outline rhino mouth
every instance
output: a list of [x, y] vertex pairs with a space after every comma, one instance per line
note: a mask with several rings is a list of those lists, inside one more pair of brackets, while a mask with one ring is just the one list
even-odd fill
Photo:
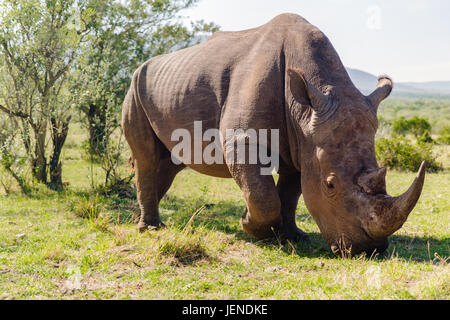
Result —
[[342, 237], [335, 241], [330, 245], [331, 250], [335, 256], [348, 257], [355, 256], [361, 254], [366, 254], [366, 256], [371, 257], [377, 254], [381, 254], [385, 252], [389, 246], [389, 242], [387, 238], [381, 239], [375, 239], [371, 238], [369, 234], [361, 227], [361, 233], [365, 240], [354, 241], [350, 240], [345, 237]]
[[382, 239], [374, 239], [368, 234], [364, 228], [362, 228], [362, 231], [369, 240], [369, 244], [368, 245], [364, 245], [359, 248], [355, 248], [356, 254], [359, 253], [365, 253], [368, 255], [372, 255], [376, 253], [380, 254], [385, 252], [389, 246], [389, 242], [387, 237]]

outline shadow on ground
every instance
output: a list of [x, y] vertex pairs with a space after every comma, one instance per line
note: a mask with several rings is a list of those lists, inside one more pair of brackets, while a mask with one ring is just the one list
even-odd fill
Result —
[[448, 238], [438, 239], [433, 237], [427, 236], [413, 237], [415, 236], [394, 235], [389, 238], [390, 242], [389, 248], [385, 254], [385, 258], [396, 257], [409, 261], [429, 263], [430, 262], [442, 262], [447, 264], [450, 253], [450, 239]]
[[[321, 258], [330, 258], [334, 257], [322, 235], [316, 232], [309, 233], [312, 243], [280, 243], [276, 238], [260, 241], [249, 235], [243, 231], [239, 221], [245, 210], [245, 205], [239, 201], [221, 201], [214, 203], [206, 203], [200, 198], [187, 199], [168, 194], [163, 199], [160, 204], [160, 213], [162, 221], [169, 226], [183, 229], [194, 214], [193, 227], [202, 226], [208, 229], [234, 235], [238, 239], [253, 243], [261, 247], [281, 249], [288, 255], [294, 254], [300, 257]], [[450, 239], [439, 239], [431, 237], [420, 237], [396, 235], [390, 237], [390, 246], [385, 253], [376, 255], [371, 259], [382, 260], [394, 258], [410, 261], [428, 263], [432, 261], [441, 261], [449, 256]], [[118, 221], [128, 223], [133, 215], [138, 209], [136, 202], [129, 200], [118, 205]], [[312, 217], [307, 213], [297, 215], [297, 221], [312, 222]]]

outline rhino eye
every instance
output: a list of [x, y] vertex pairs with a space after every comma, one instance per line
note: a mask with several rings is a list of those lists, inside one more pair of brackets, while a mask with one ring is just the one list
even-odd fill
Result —
[[325, 193], [329, 196], [333, 196], [336, 194], [337, 188], [336, 190], [337, 184], [337, 177], [333, 175], [328, 176], [323, 182], [324, 188]]
[[326, 184], [329, 189], [333, 189], [335, 188], [335, 184], [337, 179], [336, 176], [332, 175], [330, 176], [326, 179]]

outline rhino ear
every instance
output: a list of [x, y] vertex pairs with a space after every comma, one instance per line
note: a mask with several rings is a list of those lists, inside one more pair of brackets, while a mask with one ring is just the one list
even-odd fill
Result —
[[312, 108], [317, 112], [321, 111], [327, 103], [328, 97], [307, 81], [302, 70], [298, 68], [288, 68], [287, 71], [290, 81], [290, 90], [293, 96], [300, 104], [304, 105], [308, 105]]
[[290, 68], [286, 71], [288, 71], [288, 75], [290, 80], [290, 90], [293, 96], [297, 101], [303, 105], [310, 105], [311, 103], [308, 96], [306, 80], [304, 78], [303, 70]]
[[372, 107], [373, 107], [375, 111], [377, 111], [378, 107], [382, 100], [383, 100], [388, 97], [391, 92], [393, 88], [393, 82], [391, 78], [387, 76], [380, 76], [378, 79], [378, 84], [376, 90], [368, 96], [367, 97]]

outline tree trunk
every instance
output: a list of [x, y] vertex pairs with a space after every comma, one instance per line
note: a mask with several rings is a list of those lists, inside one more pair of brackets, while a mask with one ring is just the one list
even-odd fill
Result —
[[89, 136], [90, 152], [95, 156], [101, 155], [106, 147], [106, 140], [105, 142], [106, 134], [106, 119], [107, 117], [106, 112], [106, 108], [95, 104], [90, 104], [86, 114], [87, 114], [88, 123], [89, 127]]
[[[11, 167], [12, 166], [5, 166], [5, 170], [10, 173], [13, 178], [15, 179], [19, 186], [22, 192], [27, 195], [30, 193], [29, 187], [27, 185], [25, 179], [15, 172]], [[7, 189], [7, 193], [9, 193]]]
[[55, 189], [62, 189], [62, 165], [60, 161], [61, 152], [66, 139], [68, 134], [69, 124], [71, 116], [66, 119], [58, 122], [53, 116], [51, 119], [51, 123], [52, 127], [51, 129], [52, 135], [53, 149], [49, 165], [50, 165], [50, 186]]
[[33, 128], [36, 141], [35, 146], [34, 154], [32, 156], [32, 174], [35, 179], [39, 182], [43, 183], [47, 183], [47, 160], [45, 156], [46, 127], [45, 121], [42, 121], [39, 126]]

